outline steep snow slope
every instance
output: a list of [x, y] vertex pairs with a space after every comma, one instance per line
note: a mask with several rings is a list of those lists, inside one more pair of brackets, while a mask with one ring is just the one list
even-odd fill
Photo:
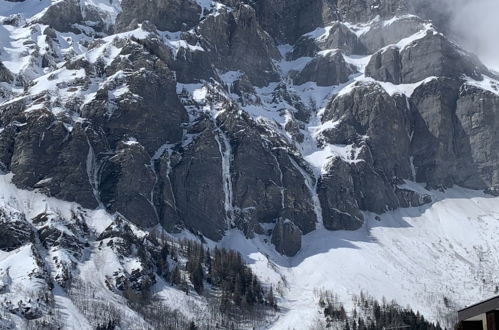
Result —
[[[380, 299], [394, 300], [402, 306], [408, 306], [420, 312], [428, 319], [445, 324], [446, 319], [453, 320], [457, 309], [498, 294], [499, 275], [498, 270], [499, 252], [499, 198], [493, 198], [480, 192], [453, 187], [445, 192], [429, 192], [435, 201], [431, 205], [389, 212], [383, 215], [366, 214], [366, 223], [364, 227], [354, 232], [341, 231], [332, 233], [321, 228], [305, 236], [302, 250], [294, 258], [283, 258], [275, 253], [270, 245], [259, 237], [247, 242], [238, 232], [233, 232], [221, 241], [223, 246], [237, 249], [243, 253], [253, 268], [262, 278], [283, 290], [283, 314], [271, 329], [303, 329], [313, 325], [319, 315], [317, 289], [330, 290], [349, 306], [350, 297], [364, 292]], [[424, 189], [411, 183], [412, 188]]]

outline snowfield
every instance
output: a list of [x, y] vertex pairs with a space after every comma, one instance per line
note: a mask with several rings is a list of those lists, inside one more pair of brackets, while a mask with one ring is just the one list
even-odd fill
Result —
[[[366, 223], [363, 229], [353, 232], [342, 231], [334, 232], [320, 229], [304, 236], [302, 249], [295, 257], [287, 258], [276, 254], [271, 245], [258, 238], [249, 241], [244, 239], [240, 233], [233, 232], [222, 241], [223, 246], [238, 250], [245, 256], [255, 272], [265, 281], [273, 283], [283, 292], [282, 306], [283, 313], [271, 329], [305, 329], [314, 324], [319, 315], [317, 289], [331, 290], [344, 301], [348, 310], [351, 297], [365, 292], [379, 299], [394, 300], [402, 306], [410, 306], [413, 310], [421, 312], [427, 319], [444, 323], [447, 318], [454, 317], [458, 309], [498, 294], [499, 274], [499, 198], [486, 195], [480, 192], [459, 188], [453, 188], [444, 192], [426, 191], [435, 200], [431, 205], [394, 211], [378, 216], [374, 214], [365, 213]], [[424, 190], [422, 186], [411, 183], [411, 187]]]

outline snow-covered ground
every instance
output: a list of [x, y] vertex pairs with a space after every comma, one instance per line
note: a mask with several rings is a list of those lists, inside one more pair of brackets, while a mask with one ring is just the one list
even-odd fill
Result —
[[[353, 295], [368, 293], [379, 299], [385, 298], [419, 311], [428, 319], [442, 322], [449, 316], [454, 315], [457, 309], [495, 295], [499, 284], [499, 199], [474, 191], [461, 188], [453, 188], [443, 192], [426, 192], [432, 195], [434, 202], [430, 205], [393, 211], [380, 216], [378, 221], [375, 214], [366, 214], [366, 225], [356, 232], [316, 230], [304, 237], [302, 250], [293, 258], [286, 258], [276, 254], [270, 245], [258, 237], [250, 241], [244, 239], [240, 233], [233, 232], [225, 238], [221, 244], [226, 247], [239, 250], [263, 280], [274, 284], [283, 294], [282, 306], [283, 313], [271, 329], [305, 329], [313, 324], [318, 316], [317, 289], [330, 290], [339, 296], [347, 305]], [[448, 299], [446, 308], [443, 297]]]

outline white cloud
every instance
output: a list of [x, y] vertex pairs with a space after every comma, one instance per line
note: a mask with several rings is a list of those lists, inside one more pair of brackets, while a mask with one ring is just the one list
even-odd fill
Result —
[[450, 28], [455, 37], [464, 47], [478, 55], [484, 63], [499, 71], [499, 0], [478, 0], [454, 1], [444, 0], [452, 13], [451, 17]]
[[413, 0], [430, 6], [434, 16], [437, 11], [440, 16], [448, 19], [450, 37], [455, 40], [465, 48], [479, 56], [484, 63], [493, 69], [499, 71], [499, 0]]

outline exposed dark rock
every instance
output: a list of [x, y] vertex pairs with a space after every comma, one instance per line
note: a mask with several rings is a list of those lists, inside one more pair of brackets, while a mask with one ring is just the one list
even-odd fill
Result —
[[285, 127], [286, 132], [288, 132], [293, 138], [293, 139], [299, 143], [303, 143], [305, 138], [304, 133], [300, 130], [305, 128], [303, 123], [298, 122], [292, 115], [290, 115], [292, 118], [286, 122]]
[[271, 151], [272, 146], [261, 138], [261, 128], [250, 119], [245, 117], [241, 118], [232, 115], [219, 119], [224, 120], [224, 125], [228, 136], [232, 142], [233, 147], [232, 152], [233, 157], [232, 168], [232, 179], [234, 199], [234, 205], [245, 212], [246, 216], [253, 219], [258, 222], [270, 223], [275, 219], [279, 217], [279, 213], [282, 209], [282, 187], [280, 167], [276, 158]]
[[34, 232], [32, 227], [25, 219], [24, 215], [10, 212], [0, 208], [0, 250], [5, 251], [11, 251], [19, 248], [35, 240]]
[[412, 190], [401, 188], [396, 188], [395, 192], [399, 201], [400, 207], [415, 207], [420, 206], [431, 203], [432, 199], [430, 195], [424, 194], [420, 194]]
[[126, 220], [123, 219], [118, 216], [113, 223], [108, 226], [96, 240], [101, 242], [100, 249], [102, 246], [102, 242], [107, 241], [107, 248], [110, 248], [118, 256], [120, 261], [126, 258], [130, 259], [134, 259], [138, 262], [135, 267], [131, 269], [124, 268], [118, 269], [111, 276], [106, 279], [106, 283], [109, 288], [121, 290], [127, 299], [133, 299], [133, 296], [145, 295], [151, 287], [156, 283], [156, 276], [154, 271], [155, 263], [154, 257], [158, 257], [156, 253], [151, 254], [151, 250], [155, 250], [150, 245], [149, 237], [140, 238], [136, 235]]
[[[186, 227], [213, 240], [221, 239], [226, 228], [226, 220], [231, 215], [226, 213], [225, 194], [224, 179], [222, 169], [222, 157], [226, 150], [223, 133], [208, 119], [204, 119], [194, 127], [190, 134], [196, 134], [193, 142], [185, 148], [182, 154], [175, 154], [171, 160], [171, 174], [170, 178], [174, 196], [174, 207]], [[171, 221], [171, 219], [163, 218], [163, 222]]]
[[499, 136], [497, 133], [499, 129], [499, 95], [473, 87], [464, 85], [460, 89], [456, 107], [456, 115], [459, 121], [456, 125], [458, 125], [458, 141], [454, 143], [459, 154], [464, 151], [472, 157], [468, 162], [464, 162], [461, 166], [461, 170], [469, 170], [476, 167], [477, 177], [470, 176], [459, 184], [472, 188], [484, 189], [484, 185], [487, 187], [499, 186], [499, 170], [497, 164], [499, 164]]
[[89, 152], [89, 143], [85, 131], [80, 124], [76, 124], [70, 131], [62, 121], [56, 120], [52, 113], [43, 110], [26, 113], [26, 122], [15, 136], [15, 141], [9, 168], [14, 173], [13, 182], [21, 188], [30, 189], [36, 188], [52, 196], [70, 201], [74, 201], [91, 208], [97, 206], [92, 187], [89, 181], [87, 170], [87, 159]]
[[155, 0], [146, 2], [131, 0], [123, 0], [121, 4], [123, 10], [119, 15], [117, 19], [116, 26], [116, 31], [124, 31], [136, 28], [136, 25], [146, 21], [146, 20], [156, 25], [159, 30], [166, 31], [172, 31], [187, 30], [191, 28], [200, 20], [201, 12], [201, 7], [195, 1], [189, 0]]
[[[323, 195], [323, 213], [327, 213], [329, 208], [338, 208], [342, 215], [328, 216], [324, 218], [325, 225], [328, 219], [341, 219], [327, 225], [326, 228], [338, 229], [348, 223], [356, 223], [344, 214], [352, 214], [353, 209], [357, 209], [380, 213], [400, 207], [420, 205], [432, 201], [424, 196], [420, 196], [415, 193], [404, 192], [397, 188], [397, 183], [403, 179], [413, 179], [411, 164], [411, 124], [412, 118], [408, 108], [408, 100], [402, 96], [389, 96], [378, 83], [357, 83], [350, 92], [336, 97], [327, 108], [323, 117], [323, 121], [332, 121], [336, 123], [333, 127], [322, 132], [320, 138], [323, 142], [335, 144], [351, 145], [353, 149], [349, 166], [339, 159], [334, 160], [330, 165], [334, 170], [330, 169], [327, 176], [322, 178], [332, 177], [335, 182], [340, 182], [346, 195], [337, 200], [329, 201], [331, 206], [325, 206], [327, 188], [322, 187]], [[333, 206], [349, 198], [349, 203], [341, 207]], [[340, 180], [338, 172], [346, 179]]]
[[116, 154], [105, 161], [100, 174], [99, 188], [101, 201], [107, 207], [110, 212], [118, 212], [132, 222], [142, 227], [152, 227], [158, 223], [158, 219], [155, 208], [152, 202], [152, 193], [156, 179], [155, 174], [150, 166], [151, 160], [144, 147], [134, 140], [128, 140], [119, 144], [116, 151]]
[[369, 77], [372, 77], [377, 80], [391, 82], [396, 84], [400, 84], [402, 79], [401, 68], [401, 62], [399, 50], [396, 46], [391, 46], [380, 51], [374, 54], [371, 58], [366, 68], [365, 74]]
[[306, 182], [306, 176], [312, 176], [299, 166], [302, 166], [289, 155], [285, 149], [279, 148], [274, 148], [274, 154], [277, 160], [278, 166], [281, 173], [282, 188], [283, 208], [278, 216], [291, 220], [305, 234], [315, 230], [317, 219], [315, 212], [311, 194]]
[[289, 257], [295, 256], [301, 248], [302, 233], [300, 229], [290, 221], [286, 219], [279, 218], [272, 232], [272, 242], [276, 248], [277, 251], [282, 254]]
[[15, 142], [16, 128], [14, 125], [10, 125], [0, 132], [0, 170], [7, 172], [11, 169], [11, 161], [14, 150]]
[[6, 68], [2, 62], [0, 62], [0, 82], [4, 82], [11, 83], [14, 79], [14, 78], [11, 72]]
[[407, 124], [410, 120], [408, 110], [400, 110], [392, 97], [377, 83], [358, 83], [351, 92], [337, 97], [333, 101], [327, 108], [323, 117], [323, 122], [329, 121], [338, 122], [337, 126], [331, 130], [333, 139], [328, 140], [328, 131], [323, 133], [327, 142], [338, 144], [349, 144], [363, 139], [363, 137], [367, 137], [366, 142], [372, 154], [374, 168], [382, 170], [388, 178], [397, 177], [410, 179], [411, 175], [411, 169], [409, 161], [410, 155], [410, 138]]
[[[298, 39], [290, 54], [290, 59], [296, 59], [300, 57], [314, 57], [320, 50], [326, 50], [339, 49], [343, 53], [348, 55], [355, 54], [361, 54], [365, 53], [364, 46], [359, 41], [357, 35], [341, 22], [334, 22], [331, 27], [324, 29], [319, 28], [319, 29], [303, 36]], [[320, 32], [324, 34], [318, 37], [316, 32]]]
[[322, 208], [322, 213], [324, 226], [329, 230], [355, 230], [360, 228], [363, 223], [363, 216], [359, 209], [359, 206], [355, 198], [355, 193], [354, 182], [350, 172], [350, 166], [338, 158], [333, 158], [327, 166], [327, 173], [321, 177], [318, 187], [318, 193]]
[[271, 136], [265, 129], [248, 118], [230, 115], [221, 119], [233, 146], [232, 153], [233, 160], [232, 165], [232, 179], [234, 199], [234, 206], [238, 208], [249, 222], [255, 221], [269, 224], [279, 217], [286, 217], [298, 226], [304, 233], [308, 233], [315, 228], [316, 217], [313, 212], [313, 205], [310, 193], [306, 185], [304, 176], [285, 150], [292, 147], [276, 136]]
[[84, 244], [75, 236], [51, 226], [45, 226], [38, 230], [38, 234], [41, 242], [45, 248], [51, 248], [56, 247], [67, 251], [73, 254], [77, 258], [81, 257], [81, 251], [84, 247]]
[[[98, 123], [105, 130], [108, 141], [114, 146], [120, 141], [128, 136], [135, 137], [151, 155], [166, 142], [174, 143], [180, 140], [182, 135], [181, 125], [187, 117], [184, 107], [181, 105], [176, 93], [176, 86], [173, 74], [162, 60], [155, 55], [148, 51], [144, 51], [144, 47], [134, 42], [128, 42], [120, 53], [124, 56], [112, 63], [108, 70], [110, 76], [121, 71], [128, 72], [116, 75], [113, 81], [101, 87], [97, 92], [95, 99], [85, 104], [81, 111], [81, 115]], [[117, 88], [126, 86], [126, 91], [117, 95], [112, 92]]]
[[272, 38], [260, 27], [254, 9], [247, 5], [240, 5], [233, 11], [223, 11], [217, 15], [208, 17], [200, 23], [197, 32], [202, 36], [203, 44], [209, 50], [210, 62], [218, 67], [222, 68], [226, 71], [237, 70], [244, 72], [252, 83], [258, 86], [262, 86], [266, 85], [271, 81], [277, 81], [279, 77], [272, 61], [280, 58], [280, 54]]
[[390, 18], [398, 14], [406, 13], [408, 9], [407, 2], [406, 0], [337, 0], [337, 6], [338, 14], [342, 20], [353, 22], [367, 22], [379, 16], [383, 19]]
[[360, 209], [373, 212], [380, 214], [398, 207], [400, 206], [391, 181], [392, 178], [387, 177], [386, 173], [375, 168], [373, 163], [370, 162], [368, 157], [368, 160], [354, 163], [351, 166], [351, 174], [353, 179], [355, 190], [355, 197]]
[[133, 243], [136, 239], [135, 235], [130, 225], [126, 221], [126, 220], [118, 216], [114, 220], [96, 239], [96, 241], [102, 241], [109, 238], [115, 238], [119, 237], [128, 242]]
[[305, 2], [298, 0], [270, 0], [268, 1], [255, 1], [254, 4], [257, 14], [263, 28], [276, 40], [280, 43], [292, 43], [300, 36], [317, 28], [325, 26], [330, 22], [338, 19], [335, 9], [334, 2], [330, 0], [313, 0]]
[[[24, 42], [27, 67], [14, 75], [0, 62], [1, 99], [9, 101], [0, 106], [0, 170], [13, 173], [12, 182], [20, 188], [33, 190], [92, 209], [102, 205], [119, 219], [98, 238], [117, 253], [135, 258], [141, 243], [124, 218], [144, 229], [160, 224], [170, 233], [187, 229], [199, 237], [219, 241], [227, 229], [238, 228], [248, 237], [264, 233], [267, 225], [277, 223], [271, 238], [278, 251], [291, 257], [300, 249], [301, 235], [314, 231], [321, 213], [325, 228], [332, 230], [358, 230], [363, 224], [363, 211], [381, 213], [400, 207], [418, 206], [431, 202], [431, 198], [410, 189], [410, 181], [425, 182], [429, 189], [457, 185], [496, 193], [499, 185], [498, 95], [486, 83], [494, 74], [420, 18], [409, 15], [407, 0], [268, 0], [264, 1], [224, 0], [212, 8], [193, 0], [122, 1], [116, 23], [104, 10], [72, 0], [64, 0], [52, 4], [34, 20], [45, 25], [34, 29]], [[65, 247], [79, 257], [82, 250], [79, 234], [71, 229], [74, 237], [40, 216], [32, 220], [41, 241], [47, 249]], [[108, 281], [109, 287], [125, 291], [146, 289], [153, 283], [152, 266], [145, 261], [143, 270], [117, 271]], [[322, 171], [313, 172], [304, 155], [315, 146], [337, 148]], [[366, 79], [360, 73], [364, 64], [358, 55], [373, 54], [364, 73], [373, 80], [395, 84], [422, 83], [411, 93]], [[359, 82], [326, 99], [327, 87], [345, 84], [357, 71]], [[37, 24], [16, 14], [1, 20], [12, 28]], [[13, 242], [6, 240], [14, 248], [28, 243], [25, 225], [16, 223], [24, 232]], [[72, 82], [60, 81], [67, 70], [80, 70], [81, 77]], [[63, 284], [72, 272], [59, 259], [62, 269], [59, 278]], [[44, 72], [51, 89], [41, 90], [40, 80], [33, 80]], [[140, 25], [141, 30], [102, 38], [108, 34], [135, 29]], [[400, 40], [421, 33], [407, 46]], [[482, 81], [486, 92], [467, 80]], [[5, 225], [4, 236], [12, 234], [11, 225]], [[318, 119], [323, 125], [317, 135], [314, 130]]]
[[91, 5], [86, 5], [82, 8], [79, 0], [63, 0], [63, 1], [57, 2], [48, 7], [41, 17], [38, 20], [38, 22], [47, 25], [52, 29], [62, 32], [84, 33], [93, 34], [96, 32], [109, 32], [110, 26], [105, 23], [107, 18], [106, 15]]
[[305, 66], [303, 70], [292, 76], [295, 84], [300, 85], [308, 81], [316, 82], [318, 86], [333, 86], [348, 81], [349, 75], [353, 73], [353, 71], [345, 61], [341, 52], [332, 52], [316, 57]]
[[481, 73], [486, 73], [488, 70], [474, 57], [465, 53], [439, 33], [430, 30], [422, 39], [415, 40], [408, 46], [399, 51], [397, 47], [391, 47], [387, 49], [383, 49], [374, 54], [366, 68], [366, 75], [380, 81], [386, 81], [394, 83], [414, 83], [429, 77], [440, 77], [459, 78], [463, 75], [479, 80], [482, 79]]
[[403, 16], [387, 23], [386, 21], [380, 21], [376, 23], [366, 32], [359, 36], [359, 41], [368, 53], [373, 53], [386, 46], [398, 43], [402, 39], [409, 37], [415, 34], [425, 28], [425, 24], [428, 24], [421, 19], [415, 16]]
[[[413, 105], [414, 132], [411, 147], [416, 173], [416, 181], [421, 182], [426, 182], [429, 187], [435, 188], [442, 185], [449, 187], [455, 184], [463, 184], [479, 177], [473, 162], [469, 142], [466, 144], [466, 136], [456, 115], [456, 107], [460, 84], [453, 80], [441, 78], [431, 81], [417, 88], [411, 98]], [[474, 188], [486, 188], [482, 182], [476, 182]]]
[[172, 162], [178, 162], [180, 157], [176, 155], [171, 156], [169, 152], [165, 152], [156, 163], [157, 182], [156, 183], [154, 193], [154, 203], [156, 206], [159, 220], [162, 227], [171, 232], [178, 232], [183, 229], [182, 219], [179, 213], [179, 210], [176, 204], [176, 198], [173, 191], [172, 172]]

